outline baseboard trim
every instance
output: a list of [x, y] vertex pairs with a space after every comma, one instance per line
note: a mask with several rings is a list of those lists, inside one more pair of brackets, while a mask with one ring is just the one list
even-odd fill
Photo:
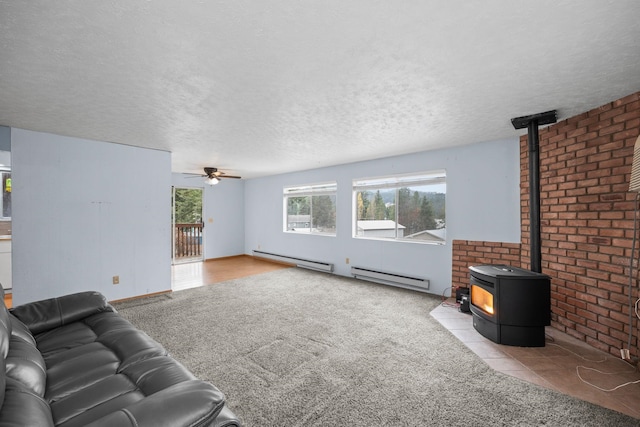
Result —
[[127, 298], [109, 301], [109, 303], [118, 303], [131, 301], [143, 298], [162, 295], [167, 294], [169, 294], [173, 292], [172, 290], [168, 290], [166, 291], [162, 291], [153, 293], [145, 294]]
[[224, 257], [208, 258], [204, 259], [205, 262], [212, 261], [223, 260], [227, 260], [237, 258], [241, 258], [246, 256], [248, 255], [242, 254], [237, 254], [239, 255], [222, 256]]
[[209, 258], [205, 260], [205, 262], [212, 261], [231, 260], [229, 259], [243, 258], [250, 259], [281, 265], [292, 267], [296, 266], [295, 264], [286, 262], [253, 255], [249, 254], [240, 254], [236, 255], [214, 258]]

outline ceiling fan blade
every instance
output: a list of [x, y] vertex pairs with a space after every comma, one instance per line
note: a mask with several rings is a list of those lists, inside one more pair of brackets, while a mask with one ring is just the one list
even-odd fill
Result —
[[239, 176], [226, 175], [224, 172], [220, 171], [216, 168], [212, 167], [206, 167], [205, 166], [204, 171], [206, 175], [203, 175], [210, 179], [217, 178], [217, 179], [224, 178], [230, 178], [241, 179], [241, 177]]

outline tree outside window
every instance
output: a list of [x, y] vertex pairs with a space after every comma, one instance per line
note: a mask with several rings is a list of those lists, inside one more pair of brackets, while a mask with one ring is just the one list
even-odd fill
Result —
[[284, 230], [290, 232], [314, 234], [336, 235], [336, 202], [337, 184], [333, 182], [329, 183], [292, 187], [285, 187], [284, 191], [285, 207], [286, 211], [285, 215]]
[[445, 208], [446, 188], [446, 176], [444, 170], [422, 174], [385, 177], [359, 180], [354, 181], [354, 194], [356, 217], [354, 227], [354, 237], [387, 239], [427, 243], [444, 244], [446, 235], [446, 212]]

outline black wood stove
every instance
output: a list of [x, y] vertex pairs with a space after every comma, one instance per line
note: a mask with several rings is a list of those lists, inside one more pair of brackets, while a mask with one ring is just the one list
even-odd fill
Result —
[[470, 267], [470, 309], [472, 313], [474, 328], [485, 337], [499, 344], [527, 347], [543, 347], [545, 343], [545, 326], [550, 325], [551, 310], [550, 293], [550, 276], [506, 265], [482, 265]]

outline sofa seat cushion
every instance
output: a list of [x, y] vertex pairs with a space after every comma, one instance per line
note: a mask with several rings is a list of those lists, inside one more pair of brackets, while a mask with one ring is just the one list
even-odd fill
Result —
[[[172, 358], [165, 356], [160, 356], [145, 360], [130, 366], [120, 373], [106, 377], [101, 380], [51, 403], [53, 418], [56, 424], [64, 427], [83, 425], [101, 418], [122, 408], [126, 408], [150, 396], [173, 389], [178, 390], [184, 382], [194, 385], [201, 383], [186, 368]], [[220, 405], [224, 402], [223, 394], [214, 389], [217, 394], [217, 400]], [[168, 406], [171, 402], [165, 401], [160, 406]], [[207, 387], [203, 392], [212, 392]], [[219, 408], [210, 408], [212, 412]]]
[[49, 331], [34, 335], [38, 348], [45, 360], [52, 355], [79, 347], [96, 341], [97, 335], [82, 322], [74, 322], [74, 323], [53, 329]]
[[[239, 422], [235, 418], [235, 424], [227, 423], [231, 418], [227, 415], [230, 411], [224, 411], [224, 397], [222, 393], [209, 383], [198, 380], [190, 380], [181, 382], [160, 391], [127, 407], [113, 412], [102, 418], [86, 424], [66, 424], [61, 427], [105, 427], [109, 426], [128, 427], [164, 427], [187, 426], [220, 426], [229, 425], [238, 426]], [[226, 414], [220, 425], [217, 418], [222, 413]]]
[[59, 400], [50, 403], [52, 415], [56, 425], [84, 425], [92, 421], [103, 417], [112, 412], [144, 399], [145, 395], [141, 392], [131, 380], [123, 374], [107, 376], [100, 381], [92, 384], [75, 393], [70, 394]]
[[[47, 381], [45, 396], [49, 402], [55, 402], [121, 372], [129, 366], [153, 357], [167, 355], [166, 350], [147, 335], [111, 311], [94, 315], [82, 320], [35, 335], [35, 339], [46, 363]], [[82, 371], [82, 376], [76, 373]]]
[[143, 359], [160, 355], [167, 355], [166, 351], [162, 346], [115, 313], [106, 312], [91, 316], [79, 321], [37, 334], [34, 337], [49, 369], [58, 361], [76, 357], [78, 353], [93, 352], [94, 348], [86, 345], [98, 342], [115, 354], [123, 365], [130, 364]]
[[[64, 358], [62, 353], [57, 353], [56, 363], [51, 363], [51, 359], [47, 360], [48, 367], [47, 372], [47, 383], [45, 397], [49, 402], [54, 402], [74, 393], [81, 391], [86, 387], [116, 374], [120, 365], [120, 361], [114, 353], [99, 343], [93, 343], [80, 347], [76, 347], [66, 353], [71, 353], [68, 358]], [[78, 376], [78, 372], [83, 373]]]

